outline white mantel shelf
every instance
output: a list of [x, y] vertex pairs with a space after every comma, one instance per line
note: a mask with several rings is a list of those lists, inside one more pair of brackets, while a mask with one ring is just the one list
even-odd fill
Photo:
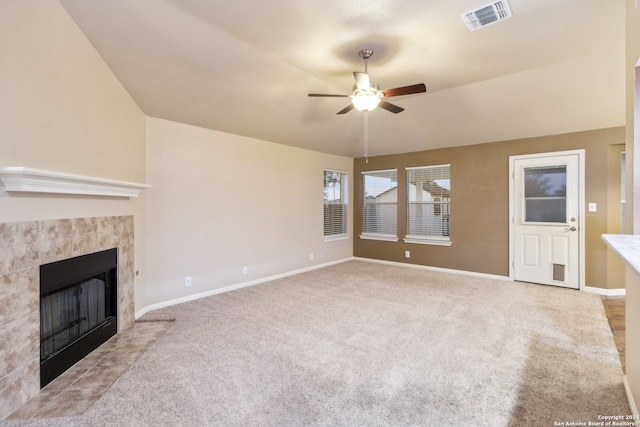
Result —
[[142, 190], [151, 188], [150, 185], [85, 176], [24, 167], [6, 167], [0, 169], [0, 178], [7, 192], [28, 192], [85, 195], [120, 197], [137, 197]]

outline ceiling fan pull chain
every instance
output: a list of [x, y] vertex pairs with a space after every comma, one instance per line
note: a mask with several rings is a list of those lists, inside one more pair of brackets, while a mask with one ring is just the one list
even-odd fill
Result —
[[364, 154], [366, 163], [368, 163], [368, 110], [363, 110], [364, 116]]

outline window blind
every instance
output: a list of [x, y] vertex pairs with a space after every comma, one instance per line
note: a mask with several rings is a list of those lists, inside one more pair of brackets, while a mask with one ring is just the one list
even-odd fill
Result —
[[451, 192], [450, 165], [438, 165], [412, 168], [406, 168], [407, 182], [407, 235], [405, 240], [449, 240], [450, 232], [450, 208]]
[[325, 239], [331, 239], [347, 237], [348, 199], [348, 174], [342, 171], [328, 170], [324, 170], [324, 235]]
[[363, 204], [362, 231], [361, 237], [388, 240], [397, 240], [397, 169], [386, 170], [362, 172]]

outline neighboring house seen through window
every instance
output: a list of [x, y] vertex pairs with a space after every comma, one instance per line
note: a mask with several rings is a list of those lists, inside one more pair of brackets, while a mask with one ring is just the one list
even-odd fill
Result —
[[348, 238], [347, 226], [348, 210], [348, 175], [346, 172], [331, 170], [324, 170], [324, 240], [331, 240]]
[[440, 165], [423, 167], [406, 168], [407, 183], [407, 232], [404, 242], [417, 243], [450, 245], [450, 208], [451, 192], [450, 165]]
[[368, 239], [386, 240], [397, 241], [397, 208], [398, 190], [397, 169], [392, 170], [370, 171], [362, 172], [363, 206], [362, 231], [360, 237]]

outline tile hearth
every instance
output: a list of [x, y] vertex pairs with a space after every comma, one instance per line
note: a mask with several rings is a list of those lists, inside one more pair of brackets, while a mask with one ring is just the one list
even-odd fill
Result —
[[0, 420], [6, 417], [40, 392], [40, 265], [114, 248], [118, 249], [118, 326], [121, 331], [130, 326], [135, 321], [134, 304], [135, 271], [134, 258], [134, 216], [129, 215], [79, 218], [68, 218], [0, 223], [0, 302], [0, 342], [12, 344], [0, 348]]
[[79, 416], [92, 406], [107, 390], [139, 357], [152, 343], [172, 325], [172, 321], [144, 321], [135, 323], [110, 339], [49, 384], [30, 400], [8, 416], [6, 420], [31, 419]]

